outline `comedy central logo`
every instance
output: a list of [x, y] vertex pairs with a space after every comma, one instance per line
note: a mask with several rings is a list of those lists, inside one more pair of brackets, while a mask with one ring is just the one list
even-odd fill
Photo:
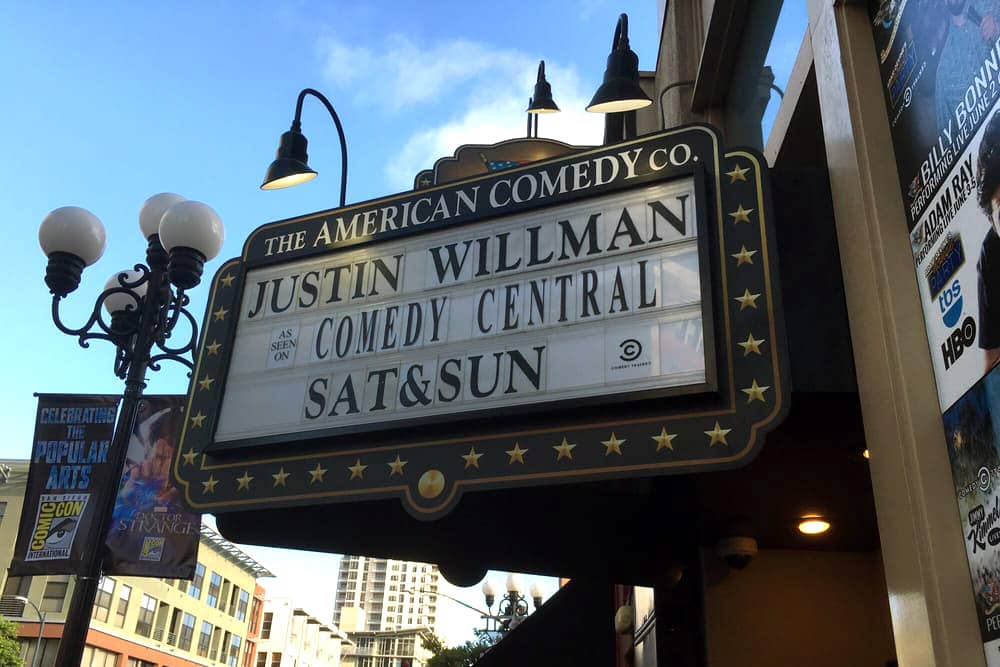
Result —
[[618, 343], [616, 351], [617, 361], [611, 355], [611, 351], [609, 348], [609, 360], [611, 363], [609, 370], [615, 372], [619, 372], [647, 367], [651, 364], [642, 341], [636, 338], [630, 337], [622, 340]]
[[619, 345], [620, 353], [619, 358], [624, 362], [630, 362], [635, 360], [643, 353], [643, 347], [640, 341], [633, 338], [630, 338], [622, 341]]
[[25, 556], [25, 561], [63, 559], [68, 558], [81, 519], [89, 498], [89, 494], [65, 494], [61, 495], [41, 495], [28, 552]]

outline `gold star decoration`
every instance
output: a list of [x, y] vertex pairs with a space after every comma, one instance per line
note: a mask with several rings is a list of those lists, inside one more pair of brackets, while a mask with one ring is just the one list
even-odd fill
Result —
[[728, 446], [726, 435], [731, 432], [732, 429], [722, 429], [718, 421], [716, 421], [713, 430], [703, 432], [711, 438], [709, 445], [710, 447], [717, 443], [717, 442]]
[[746, 174], [750, 169], [747, 167], [742, 167], [736, 163], [732, 171], [725, 172], [731, 179], [730, 184], [734, 183], [738, 180], [746, 182], [747, 181]]
[[748, 250], [744, 244], [739, 253], [731, 254], [731, 257], [737, 260], [737, 267], [741, 266], [744, 264], [753, 264], [752, 256], [758, 251], [754, 250]]
[[205, 375], [202, 380], [198, 381], [199, 388], [202, 390], [209, 390], [212, 384], [215, 380], [211, 376]]
[[659, 435], [652, 436], [652, 438], [657, 444], [656, 452], [662, 449], [667, 449], [673, 452], [672, 440], [677, 437], [677, 434], [671, 434], [666, 431], [665, 427], [662, 427]]
[[232, 274], [228, 274], [222, 277], [220, 281], [223, 287], [231, 287], [234, 280], [234, 276]]
[[191, 423], [193, 427], [202, 427], [205, 419], [208, 417], [199, 411], [196, 415], [190, 418]]
[[615, 432], [612, 432], [610, 439], [605, 441], [600, 441], [606, 448], [605, 456], [609, 456], [612, 452], [622, 456], [621, 447], [628, 440], [624, 439], [620, 440], [616, 438]]
[[524, 464], [523, 455], [529, 451], [528, 449], [521, 449], [518, 442], [515, 442], [515, 447], [511, 450], [505, 450], [505, 452], [510, 458], [509, 465], [516, 462]]
[[572, 459], [572, 449], [578, 445], [568, 443], [567, 439], [564, 437], [559, 445], [552, 447], [557, 453], [557, 461], [565, 458]]
[[474, 447], [471, 447], [469, 453], [461, 456], [465, 461], [465, 469], [472, 467], [479, 468], [478, 460], [483, 456], [483, 453], [477, 453]]
[[214, 493], [215, 487], [219, 482], [211, 475], [208, 479], [202, 482], [203, 486], [203, 493], [208, 494]]
[[428, 177], [424, 177], [420, 179], [420, 184], [422, 187], [426, 187], [430, 185], [431, 183], [430, 179]]
[[225, 307], [220, 306], [218, 310], [213, 312], [213, 315], [216, 321], [223, 321], [229, 311]]
[[218, 341], [213, 339], [212, 343], [206, 346], [205, 348], [209, 355], [217, 355], [222, 345]]
[[238, 484], [237, 491], [244, 490], [249, 490], [249, 484], [254, 478], [253, 476], [249, 476], [248, 472], [245, 469], [243, 476], [235, 479]]
[[741, 222], [749, 222], [749, 214], [755, 209], [744, 209], [741, 203], [737, 210], [727, 215], [733, 218], [734, 224], [737, 224]]
[[762, 356], [759, 346], [765, 342], [765, 339], [755, 339], [751, 332], [745, 342], [737, 342], [739, 346], [743, 347], [744, 351], [744, 356], [748, 355], [752, 352]]
[[328, 469], [322, 468], [318, 462], [316, 468], [312, 470], [308, 471], [311, 477], [310, 484], [317, 482], [324, 482], [324, 476]]
[[184, 465], [193, 465], [197, 458], [197, 452], [189, 449], [186, 453], [182, 454], [182, 458], [184, 462]]
[[397, 453], [395, 460], [387, 463], [390, 470], [389, 474], [390, 478], [398, 473], [401, 477], [404, 473], [403, 467], [409, 462], [407, 461], [401, 460], [400, 456]]
[[740, 390], [747, 394], [748, 398], [747, 402], [748, 404], [756, 400], [758, 400], [766, 404], [766, 401], [764, 397], [764, 392], [770, 388], [769, 386], [760, 386], [754, 378], [751, 387], [742, 389]]
[[761, 296], [759, 293], [751, 294], [747, 288], [742, 296], [734, 297], [734, 300], [740, 303], [740, 311], [750, 308], [757, 309], [756, 300]]
[[273, 486], [276, 487], [280, 486], [285, 487], [286, 485], [286, 481], [290, 474], [285, 471], [283, 467], [281, 467], [278, 472], [271, 475], [274, 480]]
[[358, 458], [353, 466], [347, 466], [348, 470], [351, 472], [350, 479], [363, 479], [364, 470], [369, 466], [360, 464], [360, 458]]

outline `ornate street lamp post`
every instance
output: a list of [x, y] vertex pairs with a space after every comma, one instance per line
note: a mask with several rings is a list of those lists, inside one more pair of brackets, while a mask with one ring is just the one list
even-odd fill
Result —
[[[147, 199], [139, 214], [139, 226], [148, 243], [145, 264], [136, 264], [133, 269], [115, 273], [107, 282], [86, 322], [76, 329], [63, 323], [59, 313], [61, 301], [78, 287], [83, 268], [97, 261], [103, 253], [106, 236], [102, 223], [91, 213], [79, 207], [60, 207], [45, 217], [39, 229], [39, 243], [49, 259], [44, 280], [53, 294], [52, 317], [58, 330], [78, 338], [81, 347], [89, 347], [91, 339], [109, 340], [116, 348], [114, 373], [126, 382], [121, 407], [108, 462], [115, 475], [124, 468], [128, 446], [145, 384], [146, 370], [159, 370], [161, 361], [177, 361], [192, 371], [193, 363], [189, 358], [197, 343], [197, 322], [186, 308], [190, 300], [185, 292], [200, 282], [204, 262], [215, 257], [224, 241], [224, 228], [217, 214], [207, 205], [165, 192]], [[93, 547], [88, 550], [73, 595], [63, 630], [56, 665], [80, 665], [103, 563], [104, 547], [116, 498], [117, 485], [111, 485], [98, 500]], [[169, 341], [177, 323], [183, 319], [190, 325], [190, 336], [177, 345]]]
[[[528, 615], [529, 611], [526, 597], [521, 593], [521, 583], [519, 579], [514, 573], [509, 573], [506, 582], [506, 593], [501, 597], [497, 610], [497, 614], [493, 616], [492, 609], [493, 605], [496, 600], [496, 589], [489, 580], [483, 582], [482, 590], [487, 607], [489, 611], [482, 616], [484, 623], [484, 629], [475, 631], [480, 635], [503, 635], [518, 626]], [[537, 582], [532, 584], [530, 594], [533, 600], [534, 608], [538, 609], [542, 603], [542, 592]]]

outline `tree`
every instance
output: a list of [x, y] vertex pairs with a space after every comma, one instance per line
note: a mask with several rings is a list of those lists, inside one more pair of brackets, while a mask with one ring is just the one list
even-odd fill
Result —
[[487, 649], [492, 646], [492, 642], [481, 638], [474, 641], [467, 641], [458, 647], [447, 647], [437, 635], [431, 633], [428, 637], [422, 638], [422, 646], [433, 654], [427, 663], [427, 667], [471, 667]]
[[0, 667], [24, 667], [24, 663], [20, 654], [20, 646], [17, 631], [17, 624], [5, 619], [0, 618]]

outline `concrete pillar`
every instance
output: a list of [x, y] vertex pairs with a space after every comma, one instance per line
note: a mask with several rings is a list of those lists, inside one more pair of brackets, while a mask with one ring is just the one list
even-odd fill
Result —
[[809, 0], [809, 21], [849, 316], [871, 471], [897, 653], [902, 667], [933, 665], [964, 667], [985, 664], [922, 314], [866, 4], [836, 0]]

